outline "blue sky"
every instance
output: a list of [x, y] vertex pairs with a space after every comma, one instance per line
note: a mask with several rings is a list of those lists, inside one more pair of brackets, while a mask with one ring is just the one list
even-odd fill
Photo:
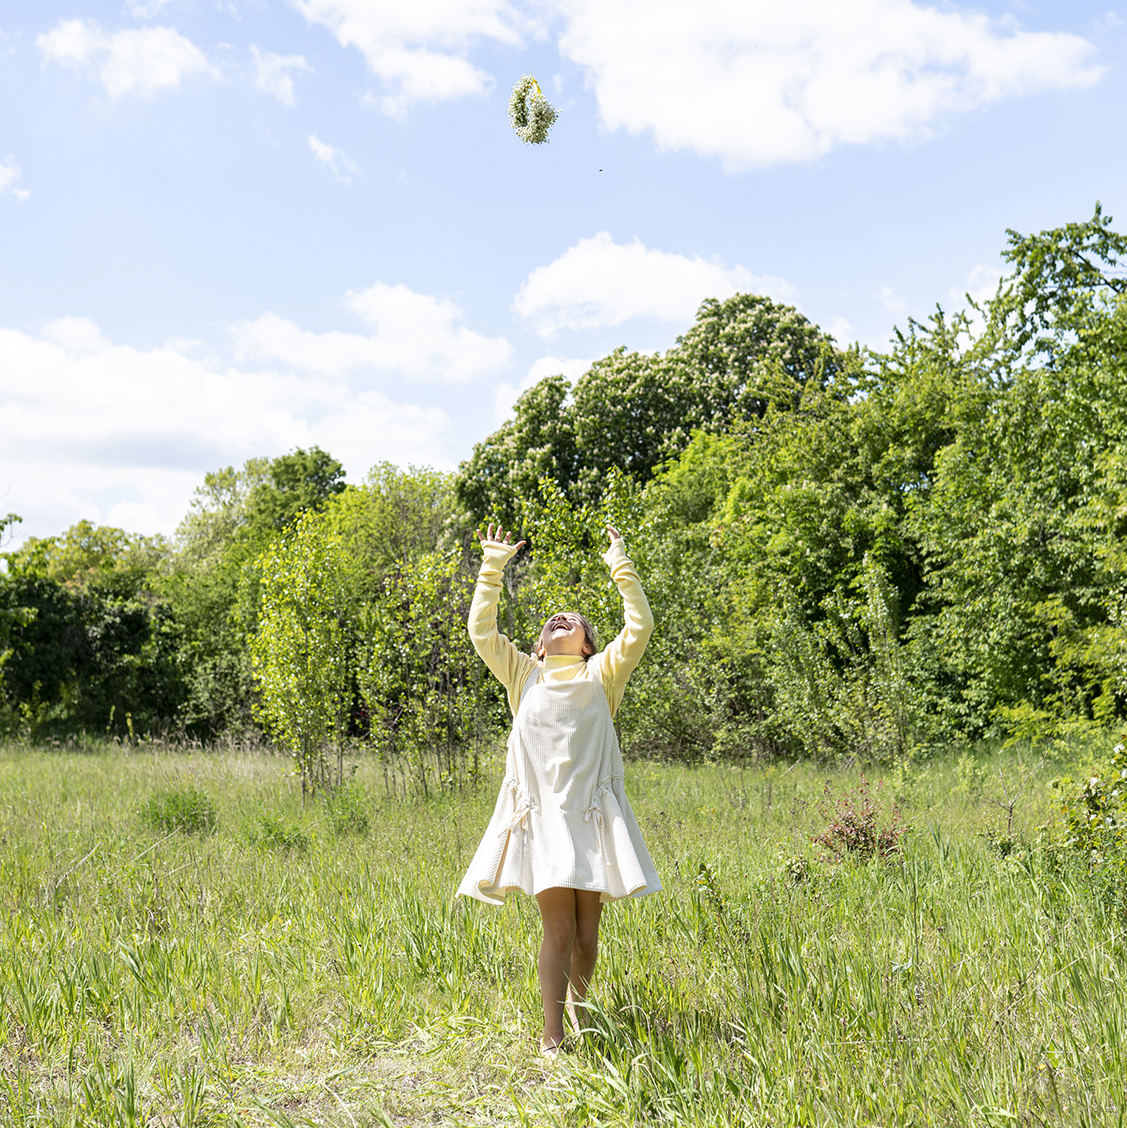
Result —
[[[206, 470], [317, 443], [341, 459], [354, 482], [379, 460], [452, 468], [503, 419], [518, 390], [551, 371], [575, 377], [611, 348], [666, 349], [690, 324], [701, 299], [751, 289], [792, 303], [842, 341], [881, 347], [906, 319], [994, 288], [1007, 228], [1029, 231], [1089, 217], [1096, 199], [1127, 228], [1127, 14], [1087, 1], [927, 5], [903, 0], [268, 0], [9, 0], [0, 13], [0, 508], [23, 516], [17, 537], [58, 533], [82, 517], [144, 533], [172, 533]], [[545, 146], [522, 145], [507, 123], [508, 91], [530, 71], [561, 114]]]

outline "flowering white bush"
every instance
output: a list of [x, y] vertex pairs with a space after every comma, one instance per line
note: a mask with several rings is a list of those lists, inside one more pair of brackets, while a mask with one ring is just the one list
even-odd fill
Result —
[[509, 106], [510, 121], [521, 140], [527, 143], [538, 144], [546, 142], [549, 128], [558, 118], [557, 112], [544, 97], [535, 78], [526, 74], [518, 80], [513, 89]]

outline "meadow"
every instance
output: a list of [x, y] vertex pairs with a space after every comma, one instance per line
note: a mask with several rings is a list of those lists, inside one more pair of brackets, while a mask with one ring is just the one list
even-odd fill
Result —
[[[629, 765], [627, 788], [666, 887], [662, 895], [607, 907], [587, 1031], [553, 1064], [538, 1056], [537, 909], [523, 896], [498, 909], [452, 898], [495, 800], [494, 778], [463, 794], [391, 797], [376, 759], [357, 758], [351, 786], [333, 801], [303, 804], [289, 761], [254, 750], [201, 751], [128, 744], [47, 749], [9, 744], [0, 753], [0, 1119], [6, 1125], [973, 1125], [1123, 1124], [1127, 995], [1123, 901], [1052, 841], [1053, 776], [1090, 762], [1097, 749], [1058, 751], [1052, 759], [1018, 748], [953, 752], [889, 773], [798, 764]], [[886, 856], [857, 849], [885, 827]], [[866, 824], [863, 786], [876, 816]]]

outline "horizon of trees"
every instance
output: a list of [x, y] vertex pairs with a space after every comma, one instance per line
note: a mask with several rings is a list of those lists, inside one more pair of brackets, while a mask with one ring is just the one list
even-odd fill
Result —
[[502, 629], [525, 646], [560, 603], [582, 607], [607, 639], [620, 623], [598, 552], [602, 522], [623, 528], [660, 625], [619, 719], [628, 752], [690, 759], [754, 754], [895, 759], [936, 743], [995, 734], [1038, 736], [1112, 723], [1127, 714], [1127, 363], [1127, 243], [1097, 206], [1092, 219], [1029, 236], [1007, 232], [1009, 273], [990, 302], [906, 325], [887, 352], [842, 348], [793, 308], [753, 294], [703, 302], [694, 325], [660, 356], [616, 349], [571, 385], [560, 375], [541, 380], [454, 474], [379, 463], [361, 485], [347, 485], [339, 462], [317, 447], [207, 473], [173, 539], [144, 537], [87, 522], [5, 553], [0, 580], [0, 727], [34, 740], [84, 731], [130, 738], [162, 732], [200, 739], [265, 733], [295, 754], [309, 788], [332, 784], [328, 757], [347, 743], [367, 743], [419, 788], [460, 786], [479, 771], [482, 751], [506, 723], [504, 702], [468, 646], [464, 624], [477, 563], [471, 535], [488, 518], [519, 528], [530, 544], [515, 563], [502, 604]]

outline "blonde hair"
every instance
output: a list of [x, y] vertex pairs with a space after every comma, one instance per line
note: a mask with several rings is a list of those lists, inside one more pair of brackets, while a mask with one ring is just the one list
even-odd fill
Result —
[[533, 657], [539, 661], [543, 661], [544, 636], [548, 624], [556, 615], [563, 614], [572, 615], [580, 621], [584, 631], [586, 644], [590, 647], [591, 653], [582, 655], [585, 662], [598, 653], [598, 644], [596, 630], [586, 617], [576, 611], [563, 611], [554, 613], [548, 617], [533, 647]]

